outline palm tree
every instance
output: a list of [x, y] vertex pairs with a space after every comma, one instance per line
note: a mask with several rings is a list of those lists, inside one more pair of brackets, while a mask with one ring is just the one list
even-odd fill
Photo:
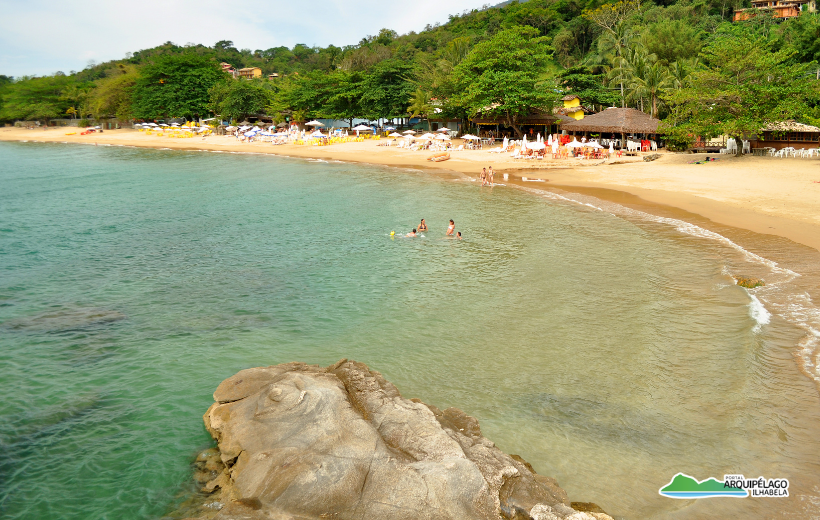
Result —
[[657, 61], [645, 68], [642, 75], [633, 77], [634, 87], [636, 93], [642, 97], [649, 98], [651, 105], [651, 110], [650, 115], [656, 118], [658, 111], [658, 100], [672, 85], [672, 77], [667, 69]]
[[417, 88], [410, 98], [410, 103], [408, 107], [408, 114], [410, 114], [410, 119], [419, 116], [424, 117], [428, 124], [428, 130], [430, 129], [429, 114], [434, 111], [434, 107], [431, 103], [430, 94], [421, 88]]

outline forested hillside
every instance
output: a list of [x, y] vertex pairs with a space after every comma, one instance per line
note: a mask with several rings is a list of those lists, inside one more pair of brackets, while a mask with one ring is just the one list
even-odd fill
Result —
[[[597, 0], [533, 0], [452, 15], [447, 23], [400, 35], [386, 28], [352, 46], [236, 49], [231, 41], [220, 41], [212, 46], [167, 44], [134, 52], [121, 60], [91, 65], [82, 71], [43, 77], [0, 78], [0, 121], [66, 117], [138, 119], [216, 115], [234, 120], [265, 112], [277, 120], [322, 117], [342, 119], [419, 116], [468, 119], [480, 113], [507, 121], [510, 125], [534, 108], [548, 110], [567, 92], [576, 93], [593, 111], [609, 105], [634, 107], [665, 120], [674, 139], [685, 140], [694, 135], [715, 135], [725, 132], [756, 132], [764, 121], [794, 119], [809, 123], [820, 123], [820, 16], [811, 12], [780, 23], [764, 12], [747, 22], [730, 22], [737, 0], [625, 1], [608, 3]], [[235, 80], [221, 70], [220, 61], [236, 67], [260, 67], [264, 79]], [[274, 71], [280, 78], [266, 79]]]

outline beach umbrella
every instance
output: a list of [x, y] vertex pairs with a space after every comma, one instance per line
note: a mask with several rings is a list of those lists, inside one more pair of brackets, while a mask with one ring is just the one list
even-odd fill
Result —
[[410, 129], [403, 132], [401, 133], [405, 134], [414, 134], [417, 132], [414, 130]]
[[388, 137], [403, 137], [402, 134], [399, 134], [395, 132], [391, 132], [393, 133], [388, 134]]
[[306, 123], [305, 122], [305, 126], [313, 126], [317, 127], [320, 126], [324, 126], [324, 124], [318, 121], [314, 120], [311, 121]]
[[610, 140], [609, 147], [609, 153], [612, 154], [614, 153], [614, 141], [612, 140]]
[[325, 137], [323, 133], [322, 135], [322, 132], [318, 130], [309, 135], [312, 137]]
[[395, 130], [395, 127], [389, 126], [384, 128], [385, 131], [391, 131]]
[[471, 134], [466, 134], [461, 137], [464, 140], [476, 140], [480, 139], [479, 137]]
[[351, 130], [362, 131], [372, 131], [372, 128], [368, 126], [364, 125], [359, 125], [355, 127]]
[[529, 144], [528, 147], [533, 150], [542, 150], [546, 148], [545, 144], [541, 142], [536, 142]]
[[574, 139], [573, 140], [573, 141], [564, 145], [568, 148], [582, 148], [588, 145], [586, 143], [582, 143]]
[[591, 141], [587, 143], [586, 142], [586, 146], [594, 149], [601, 149], [604, 147], [601, 145], [596, 141]]
[[503, 140], [502, 147], [502, 148], [506, 150], [508, 146], [509, 142], [507, 137], [505, 136]]
[[435, 137], [435, 138], [439, 140], [449, 140], [452, 138], [448, 137], [450, 136], [445, 134], [441, 134]]
[[552, 134], [549, 134], [547, 142], [547, 144], [551, 146], [553, 141], [553, 139]]
[[449, 132], [449, 129], [447, 127], [443, 127], [437, 130], [439, 132]]
[[540, 131], [538, 134], [537, 132], [537, 137], [536, 142], [539, 143], [541, 142], [541, 136]]
[[521, 150], [522, 152], [527, 150], [527, 139], [525, 134], [523, 137], [521, 148]]

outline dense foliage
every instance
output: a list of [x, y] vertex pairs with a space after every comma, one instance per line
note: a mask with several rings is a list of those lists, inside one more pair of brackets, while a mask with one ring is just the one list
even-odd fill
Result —
[[[681, 140], [696, 135], [754, 133], [764, 121], [793, 119], [812, 124], [820, 122], [819, 100], [820, 14], [808, 13], [780, 23], [763, 13], [746, 22], [731, 23], [732, 12], [749, 0], [619, 0], [533, 0], [523, 3], [513, 2], [451, 16], [449, 22], [402, 35], [386, 29], [351, 46], [238, 49], [226, 39], [211, 46], [167, 44], [129, 54], [121, 61], [90, 65], [83, 71], [38, 78], [0, 78], [0, 121], [63, 117], [145, 119], [215, 115], [235, 121], [264, 113], [276, 120], [383, 118], [415, 116], [423, 119], [497, 117], [515, 127], [520, 117], [534, 110], [550, 110], [566, 92], [579, 95], [584, 105], [595, 110], [612, 105], [635, 107], [665, 120]], [[220, 69], [223, 62], [235, 68], [260, 67], [263, 80], [234, 80]], [[271, 72], [280, 76], [268, 81]]]

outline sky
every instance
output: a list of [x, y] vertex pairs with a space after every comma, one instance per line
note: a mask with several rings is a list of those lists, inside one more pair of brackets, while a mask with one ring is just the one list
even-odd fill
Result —
[[0, 0], [0, 74], [10, 76], [43, 75], [84, 69], [90, 61], [101, 62], [124, 58], [126, 53], [153, 47], [168, 41], [178, 44], [199, 43], [209, 46], [220, 40], [232, 40], [237, 48], [264, 49], [280, 46], [292, 47], [298, 43], [314, 46], [357, 44], [363, 37], [377, 34], [381, 28], [393, 29], [400, 34], [422, 30], [426, 24], [445, 23], [450, 15], [482, 7], [488, 0], [266, 0]]

